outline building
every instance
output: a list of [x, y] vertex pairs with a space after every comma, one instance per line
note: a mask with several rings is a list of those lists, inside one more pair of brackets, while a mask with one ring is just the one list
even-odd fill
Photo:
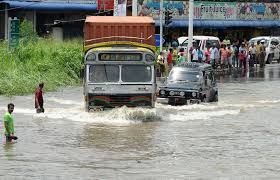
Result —
[[[98, 11], [97, 2], [96, 0], [77, 0], [79, 1], [71, 0], [66, 1], [60, 0], [29, 1], [2, 0], [0, 0], [0, 39], [7, 39], [8, 27], [8, 17], [14, 18], [15, 16], [21, 20], [26, 19], [32, 21], [34, 28], [38, 34], [42, 36], [48, 34], [53, 29], [52, 26], [56, 26], [56, 31], [60, 30], [61, 35], [65, 38], [70, 37], [82, 36], [83, 32], [83, 23], [86, 15], [93, 15], [98, 13], [102, 14], [102, 11]], [[65, 23], [65, 28], [61, 28], [63, 23]]]
[[[219, 1], [194, 1], [194, 35], [212, 35], [217, 36], [221, 39], [241, 40], [250, 38], [255, 36], [266, 35], [273, 35], [280, 36], [280, 1], [278, 0], [266, 1], [270, 3], [263, 2], [249, 1], [244, 2], [236, 1]], [[163, 11], [169, 10], [168, 11], [172, 12], [172, 22], [168, 25], [169, 33], [171, 33], [172, 38], [176, 38], [175, 36], [187, 35], [188, 31], [188, 1], [164, 1], [164, 7]], [[143, 16], [153, 16], [159, 26], [159, 7], [160, 5], [158, 0], [145, 0], [139, 3], [138, 15]]]
[[[217, 36], [221, 39], [239, 40], [248, 39], [255, 36], [264, 35], [273, 35], [280, 36], [280, 0], [242, 0], [246, 2], [223, 0], [212, 0], [207, 1], [194, 1], [194, 35], [212, 35]], [[7, 39], [7, 21], [8, 17], [19, 17], [21, 20], [25, 18], [33, 22], [34, 28], [41, 37], [50, 32], [56, 32], [60, 38], [77, 37], [81, 37], [83, 33], [83, 25], [86, 15], [113, 15], [114, 4], [114, 0], [48, 0], [40, 1], [0, 0], [0, 39]], [[164, 7], [163, 12], [168, 9], [172, 14], [172, 21], [168, 26], [168, 34], [175, 40], [176, 36], [187, 35], [188, 29], [188, 1], [164, 1]], [[159, 33], [159, 0], [138, 0], [138, 16], [151, 16], [155, 19], [157, 28], [157, 33]], [[127, 1], [126, 15], [131, 15], [131, 0]]]

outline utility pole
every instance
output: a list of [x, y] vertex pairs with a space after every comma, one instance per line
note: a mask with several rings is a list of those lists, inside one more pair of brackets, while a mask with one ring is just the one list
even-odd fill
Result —
[[137, 0], [132, 0], [132, 16], [138, 16], [137, 7]]
[[5, 5], [5, 40], [9, 40], [8, 39], [9, 34], [8, 36], [9, 33], [9, 22], [8, 15], [9, 17], [8, 12], [8, 5]]
[[163, 12], [162, 14], [163, 10], [163, 0], [160, 0], [160, 11], [159, 9], [160, 13], [159, 11], [160, 21], [160, 52], [162, 52], [163, 37], [163, 21], [162, 20], [163, 16]]
[[193, 14], [194, 14], [193, 12], [194, 0], [189, 0], [189, 18], [188, 33], [188, 60], [190, 63], [191, 59], [191, 55], [190, 50], [192, 46], [193, 38]]
[[118, 16], [118, 0], [114, 0], [114, 9], [113, 16]]

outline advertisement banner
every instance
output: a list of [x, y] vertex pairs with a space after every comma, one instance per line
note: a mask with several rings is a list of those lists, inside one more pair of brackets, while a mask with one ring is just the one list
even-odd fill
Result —
[[[160, 5], [159, 1], [155, 0], [145, 0], [143, 1], [138, 1], [138, 15], [141, 16], [149, 16], [154, 18], [157, 19], [159, 18], [159, 12], [160, 14], [159, 8], [160, 10]], [[168, 9], [168, 10], [172, 12], [172, 16], [178, 18], [186, 18], [187, 15], [188, 17], [188, 2], [182, 1], [164, 1], [163, 7], [163, 12]]]
[[247, 20], [275, 20], [279, 19], [280, 13], [280, 3], [237, 3], [237, 15], [238, 19]]
[[[194, 19], [236, 19], [236, 3], [214, 2], [194, 2]], [[172, 12], [174, 13], [172, 14], [174, 18], [179, 19], [188, 18], [188, 2], [184, 1], [164, 1], [163, 7], [164, 5], [164, 7], [163, 11], [167, 9]], [[158, 1], [154, 0], [145, 0], [140, 3], [139, 1], [138, 8], [138, 15], [141, 16], [150, 16], [156, 19], [159, 18], [159, 7], [160, 5]]]
[[198, 19], [221, 20], [229, 19], [234, 20], [236, 19], [236, 3], [218, 2], [195, 2], [194, 5], [194, 19]]
[[98, 2], [97, 8], [99, 11], [102, 10], [100, 11], [104, 10], [102, 11], [109, 10], [113, 10], [114, 8], [114, 0], [100, 0], [96, 1]]
[[[194, 1], [194, 19], [213, 20], [260, 20], [272, 20], [279, 19], [280, 13], [280, 3], [245, 3], [223, 2], [204, 2]], [[176, 19], [184, 19], [188, 18], [188, 1], [164, 1], [163, 7], [163, 13], [167, 9], [172, 12], [172, 16]], [[159, 9], [160, 5], [158, 0], [139, 0], [138, 3], [138, 16], [150, 16], [155, 19], [159, 19]]]

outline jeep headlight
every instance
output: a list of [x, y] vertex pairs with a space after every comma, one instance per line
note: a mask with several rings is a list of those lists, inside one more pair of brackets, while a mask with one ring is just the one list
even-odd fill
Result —
[[163, 91], [162, 89], [160, 92], [161, 95], [164, 95], [165, 93], [164, 89]]
[[181, 93], [180, 91], [180, 96], [184, 96], [185, 94], [186, 93], [182, 91]]
[[169, 93], [172, 97], [175, 93], [174, 91], [170, 91]]
[[192, 92], [192, 96], [195, 97], [196, 97], [196, 92]]

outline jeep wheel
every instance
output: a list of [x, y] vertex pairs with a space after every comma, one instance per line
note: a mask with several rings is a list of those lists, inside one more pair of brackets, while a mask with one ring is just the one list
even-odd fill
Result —
[[201, 98], [201, 102], [203, 103], [207, 102], [206, 96], [204, 94]]
[[218, 102], [218, 94], [215, 94], [213, 101], [214, 102]]

